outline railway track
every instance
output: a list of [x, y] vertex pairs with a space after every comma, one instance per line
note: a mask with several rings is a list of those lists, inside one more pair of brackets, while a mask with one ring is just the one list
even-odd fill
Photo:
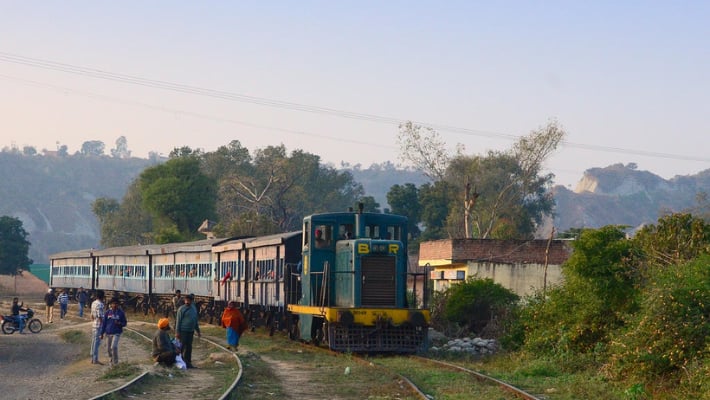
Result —
[[305, 348], [315, 351], [327, 353], [334, 357], [349, 357], [363, 366], [378, 368], [383, 375], [389, 375], [393, 377], [391, 384], [408, 387], [410, 394], [403, 398], [430, 400], [435, 399], [458, 398], [481, 398], [543, 400], [534, 395], [501, 380], [467, 368], [453, 364], [419, 356], [398, 356], [394, 355], [378, 356], [356, 355], [339, 353], [323, 348], [305, 344], [300, 344]]
[[[142, 370], [139, 375], [128, 382], [92, 398], [92, 400], [100, 400], [134, 398], [152, 399], [157, 398], [187, 398], [197, 400], [230, 399], [241, 379], [243, 368], [239, 357], [223, 346], [208, 338], [195, 338], [193, 346], [193, 361], [198, 359], [203, 360], [198, 368], [187, 371], [156, 366], [141, 366]], [[126, 339], [143, 341], [143, 345], [151, 345], [153, 339], [145, 333], [147, 323], [139, 329], [124, 328], [134, 336]]]

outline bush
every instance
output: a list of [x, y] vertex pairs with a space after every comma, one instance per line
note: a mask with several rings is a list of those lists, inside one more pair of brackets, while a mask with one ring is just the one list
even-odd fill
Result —
[[710, 255], [705, 255], [692, 262], [681, 265], [655, 269], [651, 273], [648, 288], [643, 294], [640, 311], [633, 320], [630, 328], [617, 340], [613, 349], [616, 354], [612, 359], [610, 365], [612, 371], [619, 377], [632, 377], [650, 383], [662, 377], [678, 382], [687, 377], [691, 369], [702, 371], [703, 367], [690, 368], [710, 357], [710, 269]]
[[461, 334], [467, 335], [469, 334], [489, 336], [497, 336], [499, 326], [511, 315], [511, 311], [519, 301], [519, 296], [490, 279], [482, 279], [470, 278], [464, 282], [452, 285], [439, 301], [438, 311], [443, 315], [443, 320], [439, 318], [441, 324], [453, 323], [462, 328]]

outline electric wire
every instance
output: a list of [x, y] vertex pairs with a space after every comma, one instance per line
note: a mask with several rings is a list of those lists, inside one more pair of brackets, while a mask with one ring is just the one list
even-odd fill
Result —
[[[4, 52], [0, 52], [0, 61], [85, 76], [100, 79], [135, 85], [215, 98], [226, 100], [243, 102], [277, 108], [374, 122], [390, 124], [398, 126], [407, 121], [438, 130], [474, 136], [517, 140], [523, 136], [510, 134], [465, 128], [429, 122], [403, 119], [364, 113], [355, 112], [259, 97], [158, 80], [150, 79], [64, 63], [27, 57]], [[586, 144], [562, 141], [561, 146], [585, 150], [645, 156], [650, 157], [689, 161], [710, 162], [710, 158], [640, 150], [599, 145]], [[307, 134], [300, 131], [285, 130], [278, 128], [263, 127], [267, 129], [277, 129], [291, 133]], [[240, 120], [239, 124], [250, 124]], [[180, 111], [186, 115], [191, 112]]]

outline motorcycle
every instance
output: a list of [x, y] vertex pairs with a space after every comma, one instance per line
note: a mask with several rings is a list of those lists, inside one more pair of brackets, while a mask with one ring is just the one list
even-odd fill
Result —
[[20, 330], [19, 320], [21, 319], [25, 328], [29, 329], [31, 333], [39, 333], [42, 329], [42, 324], [40, 320], [36, 318], [33, 318], [35, 312], [31, 309], [27, 309], [26, 313], [18, 316], [2, 316], [2, 322], [1, 329], [4, 334], [12, 334], [16, 331]]

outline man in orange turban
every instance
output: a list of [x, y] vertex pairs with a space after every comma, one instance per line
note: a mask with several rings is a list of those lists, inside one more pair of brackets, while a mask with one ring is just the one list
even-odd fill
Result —
[[158, 321], [158, 329], [153, 338], [152, 355], [153, 360], [167, 367], [171, 366], [175, 363], [176, 355], [180, 353], [175, 347], [169, 334], [170, 326], [168, 318], [163, 318]]

